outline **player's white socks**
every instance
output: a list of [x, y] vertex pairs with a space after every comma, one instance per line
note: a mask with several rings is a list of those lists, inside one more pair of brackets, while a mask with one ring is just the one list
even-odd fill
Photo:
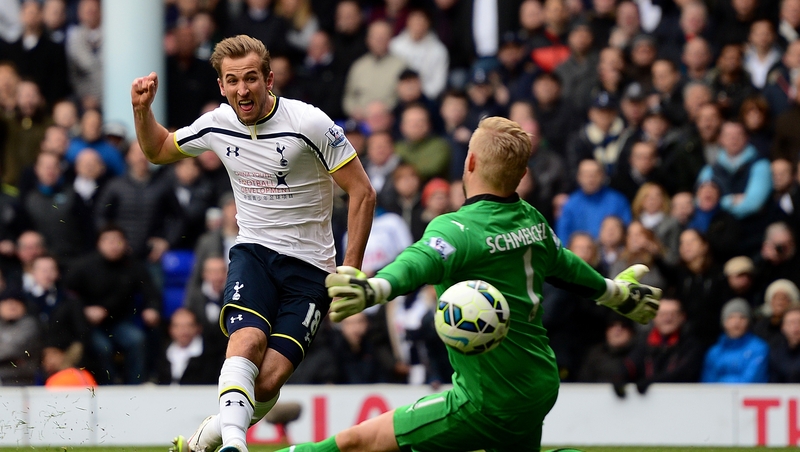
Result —
[[219, 420], [223, 446], [233, 442], [237, 443], [246, 444], [246, 432], [254, 413], [255, 403], [255, 379], [259, 371], [255, 364], [243, 357], [234, 356], [225, 360], [221, 369], [219, 380], [219, 405], [220, 409]]
[[[199, 450], [203, 452], [210, 452], [217, 449], [222, 443], [222, 433], [219, 415], [212, 415], [210, 420], [195, 434], [199, 436], [194, 442], [204, 448]], [[258, 422], [274, 407], [278, 400], [280, 393], [272, 399], [265, 402], [260, 402], [256, 401], [254, 411], [249, 423], [250, 427]]]
[[255, 406], [254, 412], [251, 418], [250, 423], [251, 426], [257, 423], [274, 407], [278, 400], [280, 396], [280, 391], [276, 396], [269, 401], [263, 402], [256, 401]]

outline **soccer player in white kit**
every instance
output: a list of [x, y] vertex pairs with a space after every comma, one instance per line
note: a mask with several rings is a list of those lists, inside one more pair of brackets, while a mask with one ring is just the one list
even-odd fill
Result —
[[166, 164], [210, 150], [220, 157], [229, 173], [237, 207], [240, 232], [230, 254], [230, 264], [220, 319], [221, 328], [230, 338], [219, 381], [219, 415], [209, 416], [188, 440], [180, 435], [174, 442], [173, 451], [213, 451], [222, 444], [222, 452], [246, 452], [246, 429], [265, 415], [277, 401], [280, 389], [301, 361], [331, 303], [324, 284], [325, 276], [335, 270], [335, 252], [331, 224], [334, 182], [349, 194], [348, 243], [343, 263], [360, 268], [373, 216], [376, 195], [354, 149], [338, 126], [319, 109], [299, 101], [277, 97], [271, 93], [274, 77], [269, 66], [269, 53], [261, 41], [244, 35], [225, 39], [216, 46], [210, 61], [219, 74], [218, 84], [228, 103], [200, 117], [191, 125], [171, 133], [156, 121], [151, 108], [159, 84], [155, 72], [133, 81], [131, 93], [137, 138], [146, 156], [152, 163]]

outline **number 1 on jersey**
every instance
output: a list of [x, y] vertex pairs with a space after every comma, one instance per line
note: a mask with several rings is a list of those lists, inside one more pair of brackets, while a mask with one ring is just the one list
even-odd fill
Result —
[[526, 275], [526, 287], [528, 296], [533, 306], [528, 317], [528, 321], [532, 321], [536, 316], [540, 302], [540, 298], [536, 294], [534, 290], [534, 270], [532, 264], [532, 248], [529, 246], [523, 257], [523, 262]]

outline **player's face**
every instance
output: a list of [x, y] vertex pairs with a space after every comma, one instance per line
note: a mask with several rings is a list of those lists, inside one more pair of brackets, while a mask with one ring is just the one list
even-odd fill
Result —
[[268, 94], [272, 88], [275, 77], [271, 71], [266, 81], [261, 71], [261, 59], [254, 52], [244, 57], [238, 58], [225, 57], [221, 64], [222, 79], [218, 79], [221, 92], [227, 99], [239, 118], [244, 124], [251, 125], [255, 123], [266, 115], [272, 107], [272, 99]]

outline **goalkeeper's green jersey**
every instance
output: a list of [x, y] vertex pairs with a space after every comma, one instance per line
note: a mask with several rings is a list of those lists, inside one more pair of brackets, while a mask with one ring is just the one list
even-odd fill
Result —
[[425, 284], [435, 285], [437, 296], [457, 282], [475, 279], [485, 280], [495, 286], [507, 299], [511, 313], [510, 329], [506, 338], [496, 349], [484, 354], [466, 356], [448, 348], [449, 358], [454, 370], [454, 385], [467, 393], [470, 400], [481, 405], [484, 412], [503, 413], [520, 413], [533, 409], [541, 399], [558, 391], [559, 376], [554, 355], [542, 324], [541, 294], [544, 280], [587, 297], [598, 298], [606, 291], [607, 285], [603, 277], [562, 245], [542, 215], [534, 208], [515, 194], [508, 198], [486, 195], [471, 197], [459, 211], [437, 217], [428, 225], [422, 239], [403, 251], [396, 260], [377, 273], [376, 277], [388, 280], [393, 288], [390, 299], [408, 293]]

